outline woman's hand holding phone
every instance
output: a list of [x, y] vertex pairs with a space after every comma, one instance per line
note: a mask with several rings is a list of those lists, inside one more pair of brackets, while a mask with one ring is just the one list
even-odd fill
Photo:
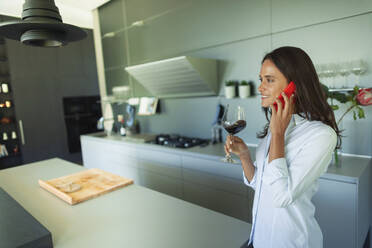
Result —
[[274, 104], [271, 106], [272, 114], [270, 122], [270, 130], [273, 135], [284, 135], [285, 131], [288, 126], [292, 116], [294, 112], [294, 98], [295, 86], [292, 81], [276, 100]]
[[[294, 93], [296, 89], [296, 86], [292, 80], [288, 85], [283, 91], [288, 98], [292, 96]], [[282, 95], [281, 94], [278, 98], [281, 102], [284, 108], [285, 104], [284, 99]], [[277, 106], [278, 106], [276, 102], [274, 104], [275, 109], [277, 110]]]

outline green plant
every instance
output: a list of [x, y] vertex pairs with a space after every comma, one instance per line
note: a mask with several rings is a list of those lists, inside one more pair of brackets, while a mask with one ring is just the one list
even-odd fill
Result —
[[248, 86], [250, 84], [246, 81], [244, 80], [240, 82], [241, 87], [242, 86], [244, 85]]
[[331, 99], [331, 106], [334, 111], [338, 110], [339, 109], [339, 105], [335, 104], [333, 100], [337, 100], [340, 103], [345, 104], [350, 103], [350, 105], [346, 110], [341, 116], [337, 122], [337, 125], [339, 125], [344, 117], [346, 116], [346, 114], [353, 110], [353, 118], [354, 120], [365, 118], [365, 116], [364, 109], [362, 108], [360, 103], [357, 98], [361, 91], [361, 89], [357, 86], [354, 87], [352, 91], [344, 92], [346, 93], [334, 91], [336, 92], [330, 92], [328, 87], [322, 84], [323, 89], [326, 93], [327, 97]]
[[238, 83], [238, 81], [233, 80], [229, 80], [225, 82], [225, 86], [236, 86]]
[[[365, 106], [372, 105], [372, 89], [361, 89], [357, 86], [354, 87], [352, 91], [348, 91], [344, 93], [336, 91], [330, 92], [328, 87], [322, 84], [322, 86], [326, 94], [327, 98], [330, 98], [331, 102], [331, 106], [334, 111], [339, 110], [339, 105], [335, 104], [333, 100], [337, 100], [339, 103], [344, 104], [350, 103], [350, 105], [337, 121], [337, 125], [339, 125], [344, 117], [351, 111], [353, 111], [353, 119], [355, 120], [365, 118], [364, 109], [360, 106]], [[339, 165], [338, 152], [335, 148], [334, 155], [336, 165]]]

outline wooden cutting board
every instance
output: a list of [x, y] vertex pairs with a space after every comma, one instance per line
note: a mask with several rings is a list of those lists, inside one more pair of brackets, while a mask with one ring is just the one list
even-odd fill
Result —
[[73, 205], [98, 196], [117, 189], [131, 184], [133, 183], [133, 180], [124, 178], [120, 176], [104, 171], [100, 169], [91, 169], [61, 177], [53, 179], [47, 181], [39, 180], [39, 185], [43, 188], [70, 204]]

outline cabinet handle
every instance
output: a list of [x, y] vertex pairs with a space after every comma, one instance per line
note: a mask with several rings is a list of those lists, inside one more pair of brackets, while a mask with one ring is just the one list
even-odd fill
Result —
[[19, 120], [19, 126], [20, 130], [21, 140], [22, 145], [25, 145], [25, 140], [24, 135], [23, 124], [22, 120]]

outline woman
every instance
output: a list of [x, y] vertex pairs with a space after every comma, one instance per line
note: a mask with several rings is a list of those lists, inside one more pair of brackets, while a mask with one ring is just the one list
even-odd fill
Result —
[[[240, 138], [233, 136], [227, 138], [225, 146], [226, 153], [232, 152], [240, 157], [244, 173], [244, 182], [255, 190], [252, 214], [253, 219], [251, 233], [248, 245], [255, 248], [323, 248], [323, 239], [321, 230], [314, 216], [315, 208], [310, 199], [318, 189], [317, 180], [326, 170], [331, 160], [333, 149], [341, 143], [339, 131], [331, 108], [327, 102], [311, 59], [303, 50], [293, 47], [281, 47], [268, 54], [263, 58], [260, 74], [261, 83], [258, 89], [261, 95], [261, 104], [264, 110], [268, 122], [258, 137], [262, 139], [256, 151], [256, 161], [252, 162], [248, 148]], [[296, 92], [289, 98], [282, 92], [292, 80], [296, 86]], [[278, 98], [281, 93], [285, 102], [284, 107]], [[274, 107], [275, 102], [278, 106], [277, 111]]]

